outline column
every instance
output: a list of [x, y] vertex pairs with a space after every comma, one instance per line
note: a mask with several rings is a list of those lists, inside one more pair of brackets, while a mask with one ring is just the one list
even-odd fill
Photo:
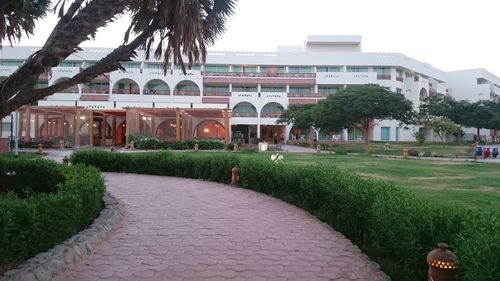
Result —
[[101, 126], [101, 146], [104, 146], [106, 142], [106, 115], [103, 114]]
[[93, 134], [94, 116], [93, 110], [90, 110], [89, 115], [88, 126], [89, 144], [90, 146], [94, 146], [93, 138]]
[[75, 147], [79, 147], [80, 145], [80, 135], [81, 117], [81, 109], [77, 108], [79, 109], [76, 109], [76, 112], [74, 124], [74, 129], [73, 127], [74, 133], [73, 132], [74, 137], [74, 143]]
[[60, 139], [64, 139], [64, 132], [63, 134], [64, 128], [64, 113], [59, 120], [58, 123], [58, 130], [57, 135], [58, 135]]
[[117, 124], [116, 115], [113, 115], [112, 120], [112, 134], [111, 132], [112, 140], [112, 145], [114, 146], [116, 143], [115, 139], [116, 139], [115, 133], [116, 135], [116, 128], [117, 130], [116, 126]]
[[257, 125], [257, 138], [261, 138], [261, 134], [260, 121], [259, 121]]
[[32, 106], [28, 105], [24, 108], [26, 108], [25, 116], [26, 114], [25, 121], [25, 130], [26, 128], [25, 137], [25, 142], [29, 142], [30, 141], [31, 125], [31, 107]]
[[181, 139], [180, 122], [180, 109], [178, 108], [176, 108], [176, 141], [180, 141]]
[[66, 142], [65, 137], [66, 139], [66, 134], [68, 123], [66, 121], [66, 116], [65, 112], [63, 112], [62, 119], [62, 137]]
[[22, 139], [22, 136], [23, 126], [25, 122], [23, 122], [23, 112], [19, 110], [18, 111], [18, 123], [19, 121], [18, 130], [17, 139], [20, 140]]
[[35, 120], [34, 125], [35, 129], [34, 132], [34, 138], [39, 138], [39, 122], [40, 124], [39, 119], [40, 117], [38, 113], [35, 113], [34, 116], [34, 122]]
[[46, 140], [48, 139], [49, 128], [48, 117], [48, 112], [46, 109], [44, 112], [44, 134], [43, 139]]
[[151, 117], [151, 123], [150, 121], [151, 127], [151, 137], [154, 138], [156, 137], [155, 130], [155, 116], [151, 116], [150, 119]]
[[228, 109], [224, 109], [224, 113], [223, 111], [224, 117], [224, 125], [225, 131], [224, 142], [224, 146], [227, 150], [227, 144], [229, 143], [230, 139], [230, 133], [231, 129], [230, 125], [229, 114]]

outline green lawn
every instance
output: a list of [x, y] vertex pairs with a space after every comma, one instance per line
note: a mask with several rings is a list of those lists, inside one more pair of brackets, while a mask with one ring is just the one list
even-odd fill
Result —
[[[318, 155], [283, 153], [285, 159], [283, 163], [295, 163], [305, 165], [316, 163], [335, 166], [355, 173], [361, 176], [392, 182], [396, 185], [410, 190], [420, 197], [446, 204], [455, 204], [466, 207], [481, 207], [500, 213], [500, 164], [465, 162], [434, 161], [411, 159], [392, 159], [361, 155], [348, 155], [326, 154]], [[237, 156], [269, 159], [272, 153], [250, 153], [238, 152]], [[203, 152], [198, 155], [209, 155], [214, 152]]]

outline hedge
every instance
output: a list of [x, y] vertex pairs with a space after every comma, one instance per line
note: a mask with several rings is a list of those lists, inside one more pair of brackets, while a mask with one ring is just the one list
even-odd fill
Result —
[[[42, 193], [31, 192], [23, 193], [21, 197], [15, 192], [10, 192], [0, 197], [0, 273], [2, 267], [17, 264], [39, 253], [47, 250], [62, 242], [92, 223], [102, 208], [102, 200], [104, 193], [104, 183], [97, 169], [83, 165], [63, 166], [54, 162], [40, 159], [6, 159], [0, 156], [0, 171], [2, 184], [8, 182], [14, 191], [25, 190], [24, 186], [28, 186], [30, 190], [42, 190]], [[6, 177], [13, 178], [9, 181], [5, 181]], [[39, 180], [38, 185], [33, 182]]]
[[434, 205], [432, 202], [416, 198], [413, 194], [390, 184], [376, 180], [363, 179], [350, 173], [344, 172], [330, 166], [314, 165], [277, 164], [264, 160], [241, 158], [228, 154], [214, 155], [188, 155], [163, 152], [130, 154], [114, 153], [103, 151], [88, 150], [74, 153], [71, 158], [72, 162], [93, 165], [104, 171], [122, 172], [185, 177], [229, 183], [231, 176], [231, 168], [237, 164], [241, 167], [241, 186], [276, 197], [305, 209], [345, 235], [364, 250], [373, 259], [395, 280], [425, 280], [427, 275], [426, 255], [440, 242], [447, 242], [460, 259], [460, 280], [469, 281], [477, 280], [494, 281], [500, 280], [500, 221], [496, 215], [472, 209], [466, 210], [451, 206], [447, 207]]

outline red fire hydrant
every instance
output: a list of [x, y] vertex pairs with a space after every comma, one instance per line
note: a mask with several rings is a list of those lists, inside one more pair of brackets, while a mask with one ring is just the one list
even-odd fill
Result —
[[234, 186], [239, 186], [240, 174], [240, 169], [237, 165], [233, 168], [232, 169], [232, 174], [231, 185]]
[[458, 276], [457, 272], [458, 264], [456, 255], [452, 252], [448, 250], [448, 245], [444, 243], [439, 243], [438, 248], [430, 252], [427, 256], [427, 262], [429, 266], [428, 277], [428, 281], [458, 281]]

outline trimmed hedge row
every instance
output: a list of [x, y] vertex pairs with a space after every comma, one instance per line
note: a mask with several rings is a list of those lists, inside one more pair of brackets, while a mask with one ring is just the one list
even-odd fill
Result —
[[[197, 140], [179, 141], [175, 142], [165, 141], [154, 138], [148, 138], [144, 137], [134, 141], [134, 146], [138, 149], [160, 149], [183, 150], [190, 150], [194, 149], [195, 142], [198, 143], [200, 150], [220, 150], [224, 148], [224, 143], [220, 141], [210, 140]], [[231, 147], [232, 150], [232, 144]]]
[[494, 214], [487, 214], [477, 210], [465, 210], [453, 207], [437, 206], [428, 201], [419, 199], [410, 193], [392, 185], [380, 181], [364, 179], [329, 166], [311, 165], [276, 164], [269, 161], [237, 157], [233, 155], [195, 155], [173, 154], [165, 152], [134, 154], [126, 154], [87, 150], [74, 153], [71, 158], [72, 162], [93, 165], [104, 171], [126, 172], [194, 178], [226, 183], [230, 182], [232, 167], [237, 164], [241, 167], [241, 186], [274, 196], [304, 209], [331, 225], [357, 244], [375, 260], [381, 264], [383, 269], [395, 280], [425, 280], [427, 275], [426, 256], [429, 251], [435, 248], [438, 242], [448, 242], [461, 261], [460, 280], [471, 281], [482, 280], [487, 281], [500, 280], [500, 264], [497, 259], [500, 254], [500, 221]]
[[0, 168], [1, 178], [5, 178], [7, 171], [10, 178], [16, 178], [10, 182], [18, 185], [13, 189], [24, 190], [23, 185], [28, 184], [31, 188], [33, 181], [38, 180], [44, 188], [50, 186], [52, 192], [36, 194], [31, 193], [28, 197], [22, 198], [12, 192], [0, 197], [0, 267], [16, 264], [39, 253], [47, 250], [67, 239], [92, 223], [102, 208], [102, 200], [104, 193], [104, 183], [97, 169], [80, 165], [65, 167], [54, 162], [40, 159], [5, 159], [0, 157]]

